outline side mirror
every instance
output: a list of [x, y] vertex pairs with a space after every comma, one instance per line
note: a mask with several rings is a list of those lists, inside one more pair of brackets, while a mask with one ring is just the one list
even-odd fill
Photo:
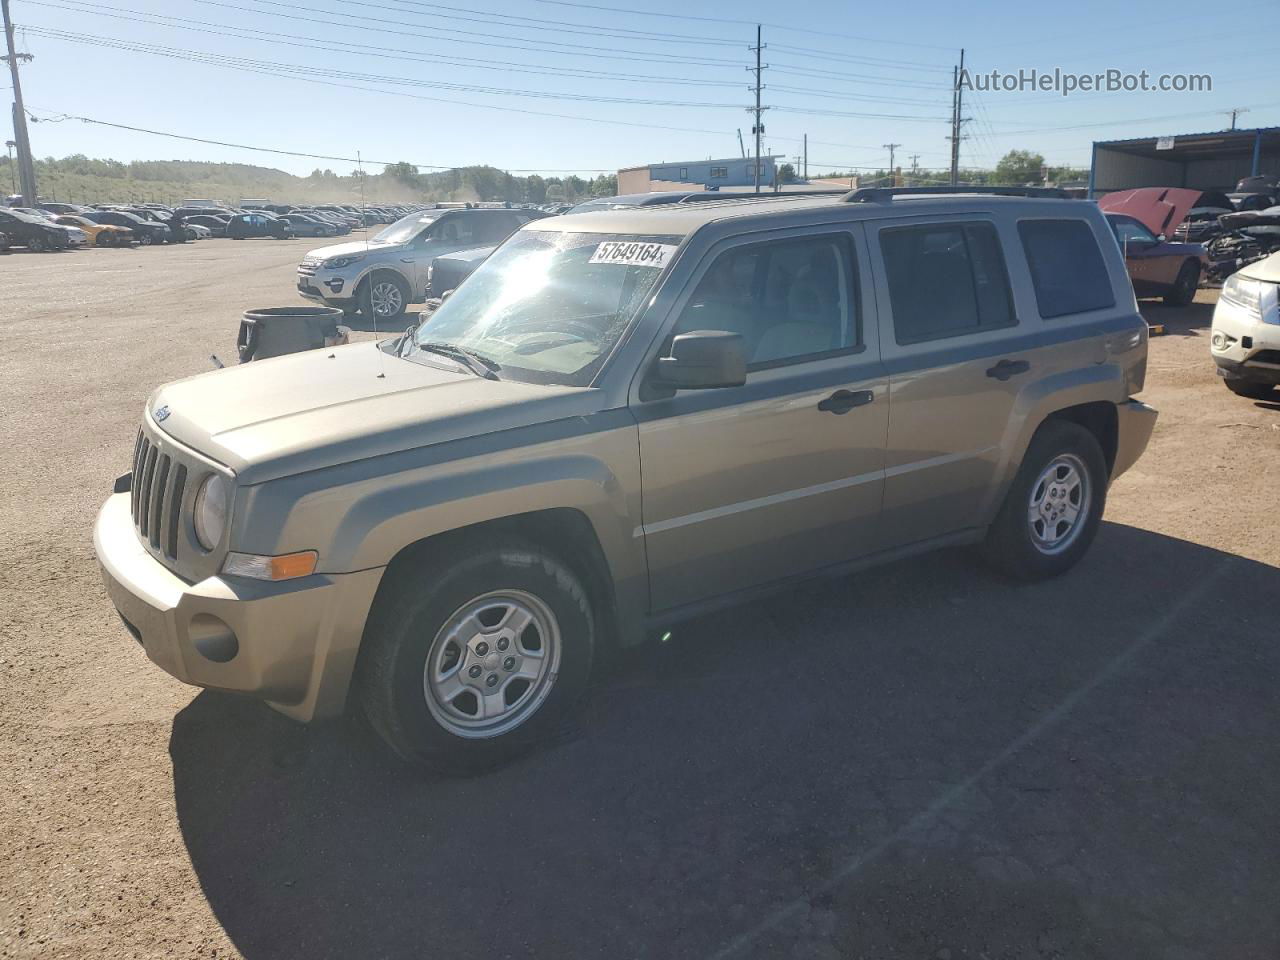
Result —
[[1157, 243], [1163, 243], [1167, 242], [1167, 237], [1164, 233], [1158, 235], [1156, 239]]
[[720, 388], [744, 385], [746, 378], [746, 356], [741, 334], [724, 331], [695, 331], [675, 336], [668, 356], [658, 358], [656, 372], [656, 385], [675, 390]]

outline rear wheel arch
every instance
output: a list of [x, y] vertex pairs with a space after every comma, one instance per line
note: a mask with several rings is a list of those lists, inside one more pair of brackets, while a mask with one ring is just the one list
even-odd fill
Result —
[[1109, 401], [1095, 401], [1062, 408], [1051, 412], [1037, 429], [1043, 429], [1044, 424], [1054, 420], [1064, 420], [1076, 423], [1088, 430], [1096, 439], [1103, 453], [1109, 475], [1114, 468], [1118, 449], [1119, 434], [1117, 406]]

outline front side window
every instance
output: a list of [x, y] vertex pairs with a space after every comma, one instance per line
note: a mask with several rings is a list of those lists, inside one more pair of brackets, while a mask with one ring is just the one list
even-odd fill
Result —
[[998, 236], [991, 223], [942, 223], [881, 230], [880, 245], [888, 282], [896, 342], [903, 345], [1011, 326], [1015, 321], [1009, 283]]
[[499, 248], [418, 329], [403, 353], [407, 359], [423, 362], [448, 362], [423, 348], [440, 344], [468, 351], [495, 370], [502, 379], [583, 387], [591, 382], [639, 309], [646, 303], [657, 280], [681, 241], [678, 237], [527, 231], [517, 234]]
[[441, 243], [452, 245], [465, 245], [475, 242], [479, 225], [478, 220], [485, 214], [480, 214], [476, 216], [454, 216], [445, 218], [430, 231], [430, 238]]
[[673, 334], [702, 330], [724, 330], [742, 335], [750, 369], [759, 369], [828, 355], [859, 346], [859, 332], [851, 249], [846, 235], [829, 235], [764, 242], [735, 248], [720, 255], [703, 276], [676, 323]]
[[[1093, 231], [1085, 220], [1025, 220], [1019, 222], [1018, 228], [1027, 260], [1041, 317], [1047, 319], [1114, 306], [1115, 302], [1110, 279]], [[1150, 233], [1136, 221], [1129, 221], [1145, 232], [1150, 238]]]
[[1142, 224], [1133, 218], [1121, 216], [1107, 218], [1123, 250], [1130, 243], [1136, 242], [1140, 244], [1154, 244], [1158, 242], [1156, 236]]

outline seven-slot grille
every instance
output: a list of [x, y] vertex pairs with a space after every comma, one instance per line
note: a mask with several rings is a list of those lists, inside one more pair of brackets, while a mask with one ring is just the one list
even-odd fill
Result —
[[187, 467], [174, 459], [140, 430], [135, 446], [131, 490], [131, 514], [141, 539], [171, 559], [176, 559], [182, 503], [187, 477]]

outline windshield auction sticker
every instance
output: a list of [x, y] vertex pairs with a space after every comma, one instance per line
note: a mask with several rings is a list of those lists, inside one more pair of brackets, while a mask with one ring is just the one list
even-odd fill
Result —
[[677, 245], [643, 242], [617, 242], [612, 241], [600, 243], [588, 263], [603, 263], [662, 268], [677, 249]]

